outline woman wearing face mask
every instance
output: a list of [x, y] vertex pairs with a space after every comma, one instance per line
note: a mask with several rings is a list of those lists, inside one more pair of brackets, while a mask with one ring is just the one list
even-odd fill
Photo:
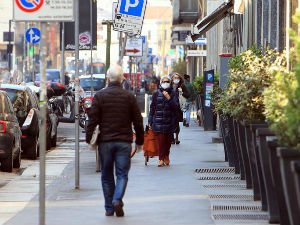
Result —
[[[174, 92], [176, 92], [176, 94], [179, 98], [179, 96], [181, 93], [184, 98], [189, 98], [190, 96], [190, 94], [186, 88], [184, 84], [184, 82], [182, 78], [178, 73], [174, 73], [172, 76], [172, 84]], [[177, 129], [175, 133], [176, 133], [176, 138], [173, 137], [172, 144], [178, 144], [180, 143], [179, 139], [179, 135], [180, 129], [179, 122], [183, 122], [183, 114], [181, 109], [179, 104], [179, 106], [177, 109], [177, 120], [178, 118], [177, 125]]]
[[160, 81], [160, 85], [158, 90], [153, 93], [152, 98], [152, 102], [150, 106], [150, 110], [148, 122], [150, 128], [154, 133], [158, 133], [159, 145], [159, 159], [158, 166], [161, 167], [165, 165], [169, 166], [170, 162], [169, 156], [171, 144], [174, 132], [176, 132], [178, 126], [176, 109], [178, 109], [179, 105], [178, 97], [176, 93], [173, 89], [171, 85], [171, 78], [168, 76], [163, 76]]

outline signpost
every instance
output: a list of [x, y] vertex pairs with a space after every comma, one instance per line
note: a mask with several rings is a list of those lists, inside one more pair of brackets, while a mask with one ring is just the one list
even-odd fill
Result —
[[13, 0], [13, 17], [15, 21], [42, 21], [46, 22], [57, 21], [74, 21], [74, 9], [73, 0], [57, 0], [53, 1], [45, 0]]
[[128, 38], [127, 41], [125, 49], [125, 52], [126, 56], [131, 56], [136, 57], [143, 56], [143, 39], [141, 38]]
[[216, 118], [212, 109], [211, 98], [211, 91], [213, 90], [214, 74], [214, 70], [204, 71], [204, 77], [205, 91], [205, 95], [204, 114], [204, 131], [216, 130]]
[[26, 35], [26, 40], [31, 44], [36, 44], [40, 42], [41, 37], [40, 30], [36, 28], [29, 28], [26, 32], [25, 37]]
[[40, 87], [41, 91], [40, 96], [40, 121], [39, 138], [40, 146], [39, 145], [40, 154], [39, 187], [39, 225], [45, 225], [45, 180], [46, 168], [45, 163], [46, 141], [46, 120], [47, 104], [46, 73], [45, 61], [46, 57], [46, 36], [47, 38], [46, 30], [47, 22], [55, 22], [74, 21], [74, 7], [73, 0], [57, 0], [53, 1], [47, 0], [13, 0], [13, 17], [14, 21], [28, 21], [41, 22], [41, 32], [36, 28], [31, 28], [26, 31], [26, 38], [29, 43], [34, 44], [40, 43], [40, 68], [41, 78]]
[[187, 56], [194, 57], [199, 57], [203, 56], [201, 57], [207, 56], [207, 51], [205, 50], [187, 50]]
[[145, 11], [147, 0], [119, 0], [118, 3], [117, 11], [114, 19], [113, 28], [116, 31], [124, 32], [129, 34], [133, 36], [136, 35], [140, 35], [141, 33], [143, 22]]

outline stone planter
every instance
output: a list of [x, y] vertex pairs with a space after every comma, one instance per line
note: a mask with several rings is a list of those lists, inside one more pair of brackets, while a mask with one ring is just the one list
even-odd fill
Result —
[[258, 155], [260, 159], [260, 161], [262, 172], [263, 179], [264, 183], [265, 191], [264, 195], [266, 195], [268, 212], [269, 212], [269, 222], [272, 223], [277, 223], [280, 221], [279, 208], [278, 201], [275, 188], [275, 184], [273, 180], [273, 176], [270, 163], [271, 159], [271, 154], [269, 148], [267, 144], [267, 136], [274, 136], [274, 133], [272, 132], [267, 128], [260, 128], [256, 130], [257, 134], [258, 138], [259, 136], [259, 142]]
[[275, 189], [279, 208], [280, 208], [279, 212], [280, 218], [280, 224], [284, 225], [287, 224], [291, 224], [289, 219], [287, 207], [284, 194], [283, 185], [280, 170], [280, 162], [278, 157], [277, 156], [276, 150], [278, 146], [278, 144], [277, 140], [267, 140], [267, 144], [270, 151], [271, 161], [270, 159], [272, 173], [273, 183], [274, 184], [273, 188]]
[[298, 206], [297, 200], [297, 196], [296, 192], [300, 190], [296, 190], [296, 185], [294, 180], [291, 176], [292, 172], [291, 167], [291, 162], [296, 160], [300, 160], [300, 151], [295, 150], [287, 148], [280, 147], [278, 148], [277, 149], [277, 156], [279, 157], [280, 161], [280, 169], [282, 180], [284, 192], [285, 199], [288, 211], [289, 219], [292, 225], [299, 225], [300, 223], [300, 209]]

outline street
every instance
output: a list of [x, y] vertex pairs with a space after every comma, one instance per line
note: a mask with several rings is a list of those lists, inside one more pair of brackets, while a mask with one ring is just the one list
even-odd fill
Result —
[[[141, 224], [233, 224], [237, 222], [255, 224], [266, 224], [267, 219], [266, 213], [260, 211], [260, 203], [251, 201], [251, 190], [246, 190], [244, 181], [239, 180], [239, 176], [231, 173], [220, 175], [232, 178], [228, 180], [204, 180], [206, 176], [220, 176], [217, 174], [195, 173], [195, 169], [212, 168], [220, 168], [226, 170], [228, 164], [224, 162], [224, 152], [222, 144], [211, 143], [211, 138], [218, 136], [216, 131], [205, 132], [194, 121], [190, 128], [183, 128], [180, 137], [181, 143], [171, 147], [171, 163], [169, 167], [157, 168], [157, 157], [150, 158], [148, 166], [144, 166], [144, 158], [142, 153], [136, 154], [132, 160], [132, 166], [126, 193], [124, 199], [125, 218], [110, 218], [105, 216], [104, 204], [100, 177], [100, 173], [96, 173], [95, 152], [89, 149], [85, 142], [80, 142], [80, 190], [74, 190], [74, 124], [60, 124], [58, 133], [61, 138], [58, 146], [47, 153], [46, 172], [46, 224], [54, 225], [60, 224]], [[15, 224], [38, 224], [38, 161], [32, 161], [28, 160], [20, 167], [25, 169], [21, 175], [16, 171], [8, 177], [2, 172], [0, 176], [8, 181], [0, 187], [1, 202], [0, 217], [0, 224], [10, 225]], [[225, 205], [237, 206], [242, 205], [250, 207], [236, 212], [224, 209]], [[243, 216], [234, 218], [227, 219], [234, 214]], [[214, 195], [224, 195], [220, 200]], [[229, 188], [235, 185], [235, 189], [226, 188], [226, 184]], [[84, 135], [81, 131], [81, 139], [84, 139]], [[216, 185], [220, 188], [210, 188]]]

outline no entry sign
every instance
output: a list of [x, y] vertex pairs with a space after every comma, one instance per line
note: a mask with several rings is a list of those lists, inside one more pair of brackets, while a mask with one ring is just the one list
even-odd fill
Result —
[[48, 22], [55, 21], [74, 21], [74, 11], [73, 0], [17, 0], [13, 0], [13, 19], [16, 21], [39, 21], [43, 22], [44, 21]]

